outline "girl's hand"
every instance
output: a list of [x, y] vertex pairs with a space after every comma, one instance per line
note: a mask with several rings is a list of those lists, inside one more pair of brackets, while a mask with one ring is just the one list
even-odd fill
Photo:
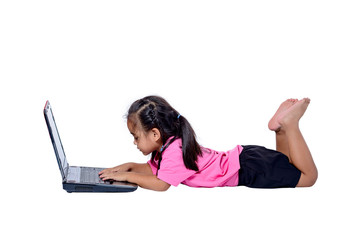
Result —
[[110, 171], [104, 171], [109, 169], [105, 169], [99, 173], [99, 177], [104, 181], [108, 180], [121, 181], [127, 181], [127, 176], [129, 172]]
[[130, 164], [123, 164], [112, 168], [108, 168], [103, 170], [99, 172], [99, 175], [106, 173], [122, 172], [125, 172], [129, 170], [129, 166], [128, 165]]
[[119, 171], [116, 169], [119, 167], [115, 167], [113, 168], [108, 168], [103, 170], [99, 172], [99, 176], [105, 173], [110, 173]]

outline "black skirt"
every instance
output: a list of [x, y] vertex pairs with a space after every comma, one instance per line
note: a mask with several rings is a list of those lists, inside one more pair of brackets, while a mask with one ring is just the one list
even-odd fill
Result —
[[253, 188], [284, 188], [288, 187], [292, 188], [296, 187], [302, 173], [293, 165], [289, 161], [288, 157], [283, 153], [260, 146], [248, 145], [243, 147], [243, 149], [239, 157], [240, 164], [239, 177], [239, 186], [245, 186]]

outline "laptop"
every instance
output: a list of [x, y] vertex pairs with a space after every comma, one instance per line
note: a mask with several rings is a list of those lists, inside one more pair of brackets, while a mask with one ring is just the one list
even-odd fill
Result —
[[98, 173], [105, 168], [88, 167], [76, 166], [69, 166], [60, 137], [55, 121], [53, 114], [52, 108], [48, 100], [44, 108], [44, 114], [49, 133], [55, 153], [58, 164], [62, 178], [63, 189], [70, 193], [73, 192], [132, 192], [136, 190], [138, 186], [134, 184], [126, 182], [112, 181], [104, 181], [100, 179]]

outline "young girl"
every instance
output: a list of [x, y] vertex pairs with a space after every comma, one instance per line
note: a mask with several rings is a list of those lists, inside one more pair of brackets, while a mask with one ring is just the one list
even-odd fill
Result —
[[127, 117], [127, 125], [130, 132], [134, 137], [134, 143], [145, 156], [151, 154], [151, 159], [145, 164], [131, 163], [126, 163], [113, 168], [105, 169], [99, 173], [100, 179], [107, 180], [126, 181], [135, 183], [144, 188], [160, 191], [166, 191], [171, 185], [177, 186], [181, 183], [193, 187], [243, 186], [255, 188], [306, 187], [312, 186], [317, 181], [317, 169], [304, 139], [299, 128], [299, 121], [310, 103], [310, 99], [306, 98], [299, 101], [295, 99], [289, 99], [282, 103], [277, 111], [268, 124], [270, 130], [275, 131], [276, 137], [276, 151], [253, 145], [237, 146], [232, 150], [225, 152], [216, 151], [200, 146], [196, 139], [194, 131], [186, 118], [169, 105], [165, 99], [157, 96], [148, 96], [134, 102], [129, 109]]

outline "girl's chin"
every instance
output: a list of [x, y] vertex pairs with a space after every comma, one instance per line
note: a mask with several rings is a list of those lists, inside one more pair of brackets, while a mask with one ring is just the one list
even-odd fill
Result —
[[140, 150], [144, 156], [146, 156], [150, 154], [151, 153], [144, 152]]

